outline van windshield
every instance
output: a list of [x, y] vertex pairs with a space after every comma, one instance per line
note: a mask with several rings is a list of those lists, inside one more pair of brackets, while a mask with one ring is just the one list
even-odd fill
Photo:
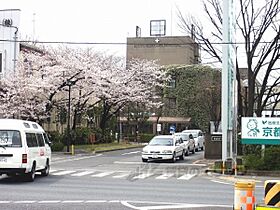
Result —
[[0, 145], [3, 147], [22, 147], [22, 143], [21, 139], [20, 132], [15, 130], [0, 130]]

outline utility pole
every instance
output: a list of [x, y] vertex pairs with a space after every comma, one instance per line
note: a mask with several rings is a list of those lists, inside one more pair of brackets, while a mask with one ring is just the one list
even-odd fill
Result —
[[70, 150], [70, 122], [71, 118], [70, 120], [71, 112], [71, 85], [72, 85], [70, 81], [67, 81], [67, 84], [69, 88], [68, 89], [68, 113], [67, 128], [67, 152], [71, 151]]
[[235, 95], [236, 87], [236, 70], [235, 66], [236, 58], [235, 35], [235, 28], [236, 22], [234, 5], [234, 0], [224, 0], [223, 3], [223, 54], [222, 85], [222, 159], [224, 163], [227, 158], [233, 158], [233, 140], [237, 140], [234, 137], [236, 129], [234, 128], [236, 125], [236, 98], [235, 100], [236, 94]]

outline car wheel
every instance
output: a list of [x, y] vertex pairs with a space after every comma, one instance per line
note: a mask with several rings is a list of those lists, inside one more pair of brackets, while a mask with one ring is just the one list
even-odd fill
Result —
[[185, 151], [183, 149], [182, 154], [179, 158], [181, 159], [179, 160], [184, 160]]
[[175, 163], [176, 161], [176, 153], [174, 151], [173, 156], [171, 160], [172, 163]]
[[185, 156], [188, 156], [189, 154], [189, 148], [187, 148], [187, 150], [185, 152]]
[[195, 152], [198, 152], [199, 150], [199, 144], [198, 147], [195, 148]]
[[142, 158], [142, 162], [147, 162], [149, 160], [147, 159]]
[[202, 152], [204, 150], [204, 146], [203, 146], [199, 149], [201, 149]]
[[26, 180], [29, 182], [33, 182], [35, 180], [36, 166], [34, 162], [32, 168], [30, 172], [26, 174]]
[[195, 147], [193, 147], [192, 154], [195, 154]]
[[48, 176], [49, 175], [50, 167], [48, 159], [46, 163], [45, 169], [42, 170], [41, 173], [42, 176]]

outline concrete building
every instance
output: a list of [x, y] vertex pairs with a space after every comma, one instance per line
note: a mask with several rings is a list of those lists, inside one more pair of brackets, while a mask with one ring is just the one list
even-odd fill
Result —
[[20, 14], [20, 10], [18, 9], [8, 9], [4, 10], [0, 10], [0, 78], [1, 78], [6, 75], [10, 72], [15, 70], [16, 63], [19, 52], [20, 46], [19, 48], [18, 36], [19, 32]]
[[129, 60], [133, 58], [136, 58], [152, 60], [158, 60], [159, 65], [184, 64], [196, 64], [200, 63], [200, 53], [199, 46], [191, 37], [187, 36], [165, 36], [161, 37], [141, 37], [127, 38], [127, 46], [126, 59]]
[[[201, 61], [199, 44], [193, 39], [189, 36], [152, 36], [150, 37], [139, 37], [127, 38], [127, 45], [126, 60], [128, 61], [134, 58], [137, 58], [151, 60], [157, 60], [159, 64], [163, 66], [174, 65], [186, 65], [199, 64]], [[171, 126], [176, 126], [177, 130], [181, 130], [188, 126], [191, 120], [189, 117], [175, 116], [165, 115], [163, 112], [161, 116], [157, 116], [149, 117], [148, 122], [152, 123], [152, 127], [153, 133], [156, 133], [157, 123], [162, 124], [162, 133], [168, 133]], [[172, 101], [163, 99], [165, 103], [163, 110], [169, 109]], [[126, 124], [126, 121], [123, 117], [120, 123]]]

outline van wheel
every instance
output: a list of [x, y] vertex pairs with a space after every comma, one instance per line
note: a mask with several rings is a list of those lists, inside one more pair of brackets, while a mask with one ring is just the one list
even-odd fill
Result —
[[50, 167], [48, 159], [46, 163], [45, 169], [42, 170], [41, 173], [42, 176], [48, 176], [49, 175]]
[[34, 162], [32, 168], [30, 172], [26, 174], [26, 180], [29, 182], [33, 182], [35, 180], [36, 166]]

